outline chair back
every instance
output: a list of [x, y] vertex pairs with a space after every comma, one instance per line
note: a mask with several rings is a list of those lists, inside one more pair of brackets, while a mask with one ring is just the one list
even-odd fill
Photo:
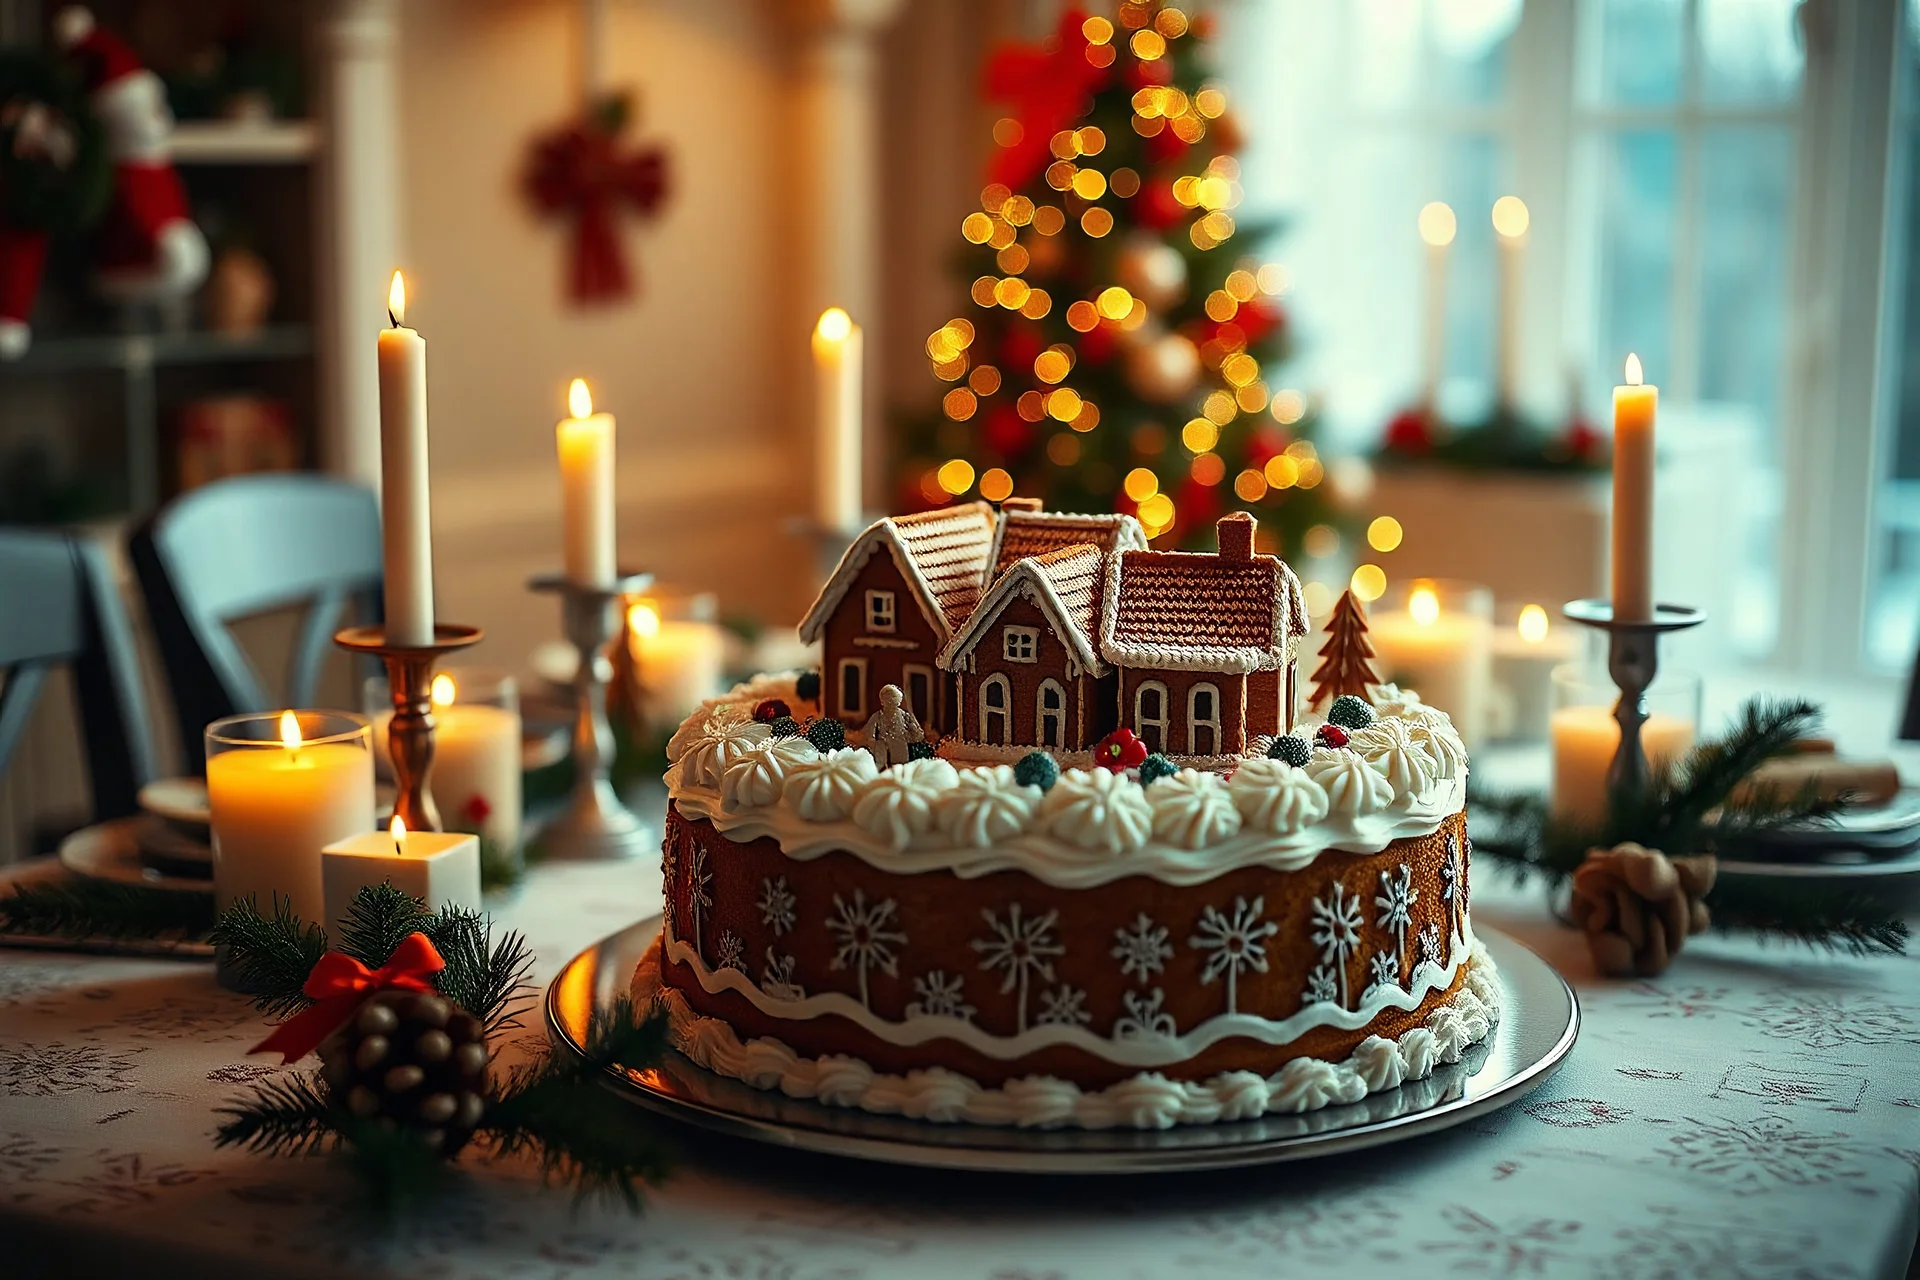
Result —
[[128, 621], [102, 547], [62, 533], [0, 529], [0, 730], [0, 773], [8, 766], [51, 669], [64, 665], [72, 672], [96, 821], [136, 813], [138, 789], [152, 777], [153, 760], [138, 661]]
[[204, 727], [224, 716], [273, 708], [258, 671], [228, 629], [232, 621], [276, 609], [305, 605], [289, 662], [286, 705], [311, 705], [332, 636], [350, 603], [360, 622], [380, 620], [381, 544], [378, 507], [373, 493], [358, 485], [313, 475], [276, 474], [235, 477], [194, 489], [161, 509], [131, 535], [129, 549], [172, 694], [185, 764], [196, 771], [204, 767]]

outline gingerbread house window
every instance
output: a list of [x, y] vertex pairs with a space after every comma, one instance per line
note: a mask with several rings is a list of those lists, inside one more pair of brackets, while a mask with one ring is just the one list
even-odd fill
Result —
[[879, 590], [868, 590], [865, 594], [865, 613], [866, 629], [871, 632], [892, 633], [896, 630], [896, 596], [893, 591]]
[[838, 671], [838, 690], [841, 715], [862, 716], [868, 714], [866, 695], [867, 671], [868, 663], [866, 658], [847, 658], [840, 661]]
[[904, 701], [907, 707], [924, 726], [931, 721], [933, 708], [933, 668], [924, 665], [904, 664], [902, 670]]
[[1065, 709], [1066, 703], [1064, 687], [1057, 681], [1048, 678], [1039, 686], [1036, 699], [1036, 742], [1039, 747], [1059, 749], [1064, 746]]
[[993, 674], [982, 683], [979, 696], [980, 706], [981, 741], [990, 745], [1008, 745], [1010, 741], [1010, 684], [1005, 674]]
[[1144, 681], [1136, 689], [1134, 713], [1134, 731], [1151, 752], [1161, 752], [1165, 749], [1168, 714], [1168, 689], [1161, 681]]
[[1199, 683], [1191, 687], [1188, 697], [1188, 731], [1189, 755], [1221, 755], [1220, 696], [1218, 688], [1210, 683]]
[[1037, 662], [1038, 638], [1038, 629], [1031, 627], [1009, 626], [1003, 628], [1003, 656], [1008, 662], [1033, 663]]

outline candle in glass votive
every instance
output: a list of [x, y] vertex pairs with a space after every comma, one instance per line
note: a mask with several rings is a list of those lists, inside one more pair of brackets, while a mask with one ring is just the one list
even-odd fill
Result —
[[1368, 617], [1368, 629], [1381, 679], [1412, 690], [1425, 702], [1447, 713], [1466, 744], [1473, 747], [1486, 733], [1491, 675], [1491, 596], [1485, 587], [1421, 580], [1413, 583], [1402, 608], [1381, 610]]
[[[1608, 773], [1620, 740], [1620, 730], [1611, 708], [1596, 706], [1561, 707], [1552, 712], [1550, 724], [1553, 764], [1551, 812], [1555, 818], [1579, 818], [1597, 821], [1606, 811]], [[1691, 748], [1695, 734], [1693, 724], [1677, 716], [1651, 712], [1641, 728], [1641, 743], [1651, 765], [1674, 760]]]
[[[443, 830], [473, 832], [505, 852], [519, 849], [523, 806], [522, 786], [521, 725], [515, 682], [510, 674], [481, 668], [455, 668], [435, 676], [430, 690], [435, 726], [435, 751], [429, 786]], [[388, 703], [372, 713], [375, 752], [384, 771], [392, 772], [387, 735], [393, 715], [385, 682], [376, 678], [368, 683], [368, 706]]]
[[478, 838], [466, 833], [409, 832], [397, 814], [388, 830], [363, 833], [328, 845], [321, 853], [326, 926], [332, 938], [339, 938], [339, 928], [360, 888], [386, 883], [422, 901], [429, 912], [451, 905], [478, 911], [482, 905]]
[[588, 385], [576, 377], [569, 386], [569, 417], [557, 423], [556, 435], [563, 490], [563, 538], [564, 570], [568, 579], [582, 585], [604, 587], [612, 583], [616, 575], [615, 508], [615, 422], [611, 413], [595, 413]]
[[628, 609], [628, 641], [638, 678], [643, 716], [650, 728], [670, 728], [679, 724], [704, 700], [719, 693], [725, 643], [718, 627], [709, 621], [663, 618], [657, 604], [643, 599]]
[[1573, 657], [1576, 647], [1565, 628], [1553, 628], [1547, 611], [1536, 603], [1522, 607], [1514, 625], [1497, 627], [1493, 637], [1493, 668], [1496, 697], [1493, 737], [1535, 742], [1547, 738], [1552, 702], [1552, 670]]

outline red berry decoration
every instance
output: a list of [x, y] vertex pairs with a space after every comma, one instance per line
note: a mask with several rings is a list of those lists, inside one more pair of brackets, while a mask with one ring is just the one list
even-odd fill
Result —
[[1130, 729], [1120, 728], [1101, 739], [1093, 751], [1095, 764], [1112, 772], [1119, 772], [1138, 766], [1147, 759], [1148, 753], [1146, 745]]
[[462, 808], [463, 817], [469, 822], [477, 825], [485, 822], [492, 812], [492, 806], [482, 794], [474, 793]]
[[788, 703], [776, 698], [770, 698], [761, 701], [755, 705], [752, 715], [756, 722], [771, 724], [774, 720], [792, 715]]
[[1323, 725], [1316, 731], [1314, 740], [1317, 746], [1331, 748], [1341, 748], [1348, 745], [1349, 733], [1339, 725], [1328, 723]]

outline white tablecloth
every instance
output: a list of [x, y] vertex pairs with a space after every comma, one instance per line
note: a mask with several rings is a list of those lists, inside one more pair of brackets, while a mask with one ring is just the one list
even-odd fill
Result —
[[[916, 1276], [1012, 1280], [1299, 1275], [1875, 1276], [1904, 1274], [1915, 1245], [1920, 1135], [1920, 962], [1839, 960], [1711, 938], [1694, 942], [1669, 977], [1648, 983], [1595, 980], [1578, 939], [1548, 922], [1535, 897], [1502, 890], [1482, 872], [1475, 915], [1522, 938], [1576, 981], [1586, 1024], [1566, 1067], [1525, 1102], [1447, 1133], [1351, 1157], [1228, 1174], [1076, 1180], [920, 1173], [787, 1154], [680, 1130], [681, 1166], [639, 1219], [603, 1207], [580, 1212], [523, 1166], [473, 1169], [470, 1193], [384, 1236], [355, 1211], [353, 1182], [326, 1160], [265, 1160], [211, 1146], [217, 1105], [276, 1068], [244, 1053], [264, 1028], [244, 1000], [216, 988], [208, 965], [0, 950], [0, 1274], [541, 1277], [610, 1276], [823, 1280]], [[578, 949], [658, 908], [657, 875], [650, 865], [542, 867], [496, 917], [530, 935], [544, 979]], [[541, 1046], [537, 1019], [509, 1037], [509, 1056]]]

